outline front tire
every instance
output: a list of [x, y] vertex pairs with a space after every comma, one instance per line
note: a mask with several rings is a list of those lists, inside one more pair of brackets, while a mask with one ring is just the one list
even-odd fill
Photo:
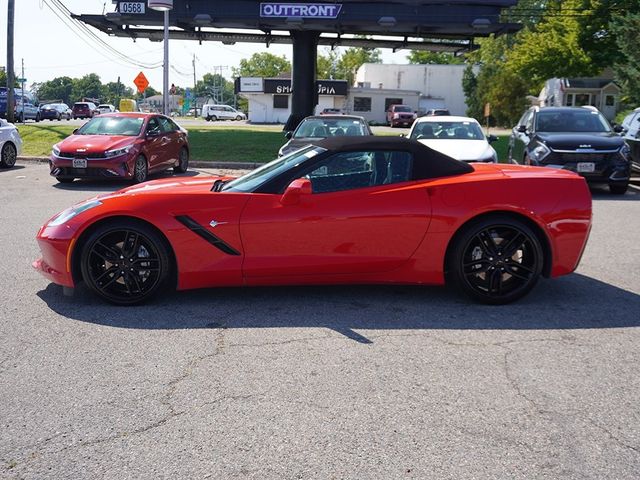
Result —
[[17, 156], [17, 151], [15, 146], [11, 142], [7, 142], [2, 146], [2, 150], [0, 152], [0, 168], [10, 168], [14, 166], [16, 162]]
[[448, 279], [467, 295], [478, 302], [495, 305], [510, 303], [524, 296], [535, 286], [542, 272], [544, 261], [544, 254], [538, 237], [525, 222], [503, 215], [494, 215], [469, 224], [456, 236], [448, 257]]
[[148, 174], [148, 164], [146, 159], [143, 155], [139, 155], [136, 159], [134, 164], [133, 181], [135, 183], [141, 183], [147, 180]]
[[111, 303], [119, 305], [132, 305], [145, 302], [164, 289], [169, 278], [170, 263], [169, 250], [163, 238], [152, 227], [130, 220], [122, 220], [102, 225], [92, 232], [83, 246], [80, 257], [82, 277], [89, 288], [100, 297]]
[[183, 147], [179, 153], [179, 161], [178, 165], [173, 168], [174, 173], [184, 173], [188, 170], [189, 158], [189, 154], [187, 149]]
[[628, 188], [628, 183], [626, 184], [610, 184], [609, 187], [611, 193], [617, 195], [623, 195], [627, 192]]

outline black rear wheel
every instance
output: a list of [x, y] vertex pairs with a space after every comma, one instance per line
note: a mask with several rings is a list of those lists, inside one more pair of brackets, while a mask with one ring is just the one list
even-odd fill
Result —
[[174, 167], [174, 173], [184, 173], [188, 170], [189, 158], [188, 150], [184, 147], [180, 150], [179, 155], [179, 163], [178, 165]]
[[112, 303], [120, 305], [131, 305], [141, 303], [149, 299], [165, 287], [169, 276], [170, 261], [167, 247], [160, 235], [149, 226], [128, 220], [123, 220], [103, 225], [90, 234], [82, 249], [80, 261], [82, 276], [89, 288], [102, 298]]
[[516, 300], [527, 294], [534, 286], [538, 280], [543, 269], [544, 255], [540, 242], [536, 235], [525, 223], [507, 216], [496, 215], [470, 224], [457, 236], [449, 257], [448, 272], [451, 280], [471, 298], [486, 304], [505, 304]]
[[17, 157], [17, 153], [16, 148], [13, 144], [9, 142], [5, 142], [0, 152], [0, 168], [10, 168], [14, 166], [16, 162]]

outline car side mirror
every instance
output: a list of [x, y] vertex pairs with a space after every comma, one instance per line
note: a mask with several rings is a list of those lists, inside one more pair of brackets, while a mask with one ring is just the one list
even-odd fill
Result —
[[624, 128], [620, 125], [617, 124], [613, 126], [613, 131], [616, 133], [622, 133], [624, 130]]
[[499, 140], [497, 136], [493, 135], [489, 135], [487, 138], [488, 142], [491, 143], [492, 143]]
[[293, 181], [286, 189], [282, 196], [280, 201], [282, 205], [295, 205], [299, 203], [300, 197], [304, 195], [308, 195], [312, 194], [312, 185], [310, 180], [306, 178], [300, 178]]
[[517, 131], [520, 133], [525, 133], [527, 132], [527, 128], [526, 125], [520, 125], [517, 127]]
[[406, 137], [406, 134], [404, 133], [399, 134], [400, 137]]
[[288, 130], [285, 134], [285, 138], [287, 139], [291, 139], [293, 135], [293, 132], [289, 131]]

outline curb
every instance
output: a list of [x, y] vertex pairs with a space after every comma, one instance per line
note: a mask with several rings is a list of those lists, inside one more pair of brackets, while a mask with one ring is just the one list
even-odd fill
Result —
[[[245, 170], [249, 169], [251, 170], [265, 164], [264, 163], [244, 162], [219, 162], [197, 161], [190, 161], [188, 166], [199, 168], [224, 169], [240, 169]], [[16, 160], [26, 163], [48, 163], [49, 159], [48, 157], [31, 156], [18, 156]]]

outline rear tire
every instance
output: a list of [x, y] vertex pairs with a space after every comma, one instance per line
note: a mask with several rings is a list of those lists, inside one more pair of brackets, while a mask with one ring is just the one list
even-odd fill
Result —
[[510, 303], [526, 295], [536, 284], [541, 274], [544, 262], [544, 254], [538, 237], [525, 222], [503, 215], [494, 215], [471, 223], [456, 235], [447, 259], [447, 280], [454, 284], [467, 295], [478, 302], [495, 305]]
[[14, 166], [17, 158], [17, 152], [16, 148], [13, 144], [9, 142], [5, 142], [0, 153], [0, 168], [10, 168]]
[[181, 173], [185, 173], [188, 169], [189, 159], [189, 154], [187, 149], [183, 147], [179, 153], [179, 161], [178, 165], [173, 168], [175, 174]]

